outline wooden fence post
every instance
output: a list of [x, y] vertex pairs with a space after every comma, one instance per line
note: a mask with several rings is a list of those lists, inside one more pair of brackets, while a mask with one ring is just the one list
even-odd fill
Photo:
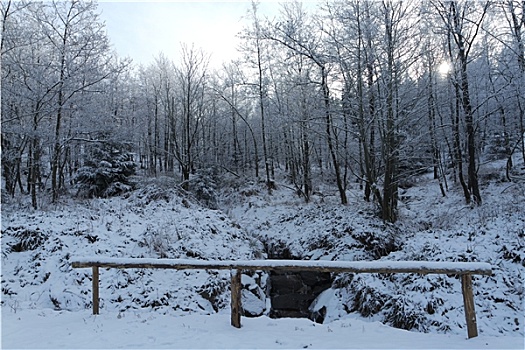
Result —
[[477, 325], [474, 300], [473, 296], [472, 281], [470, 274], [463, 274], [462, 277], [462, 290], [464, 305], [464, 309], [467, 326], [468, 338], [478, 337]]
[[231, 272], [231, 325], [237, 328], [241, 328], [241, 270], [237, 269], [237, 270]]
[[97, 266], [93, 266], [92, 269], [92, 287], [93, 309], [93, 315], [98, 315], [99, 313], [99, 267]]

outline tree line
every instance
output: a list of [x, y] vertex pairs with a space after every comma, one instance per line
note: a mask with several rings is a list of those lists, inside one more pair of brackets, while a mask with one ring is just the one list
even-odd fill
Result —
[[364, 200], [376, 203], [383, 221], [396, 222], [399, 191], [413, 175], [431, 170], [445, 197], [452, 181], [461, 190], [467, 203], [480, 206], [483, 196], [477, 176], [485, 161], [495, 157], [507, 160], [507, 181], [512, 181], [513, 155], [525, 159], [524, 135], [525, 87], [525, 2], [516, 0], [500, 1], [383, 1], [331, 0], [319, 4], [314, 14], [298, 2], [283, 2], [279, 15], [272, 20], [263, 17], [254, 1], [244, 20], [238, 59], [210, 68], [209, 54], [192, 44], [181, 44], [180, 57], [176, 62], [159, 53], [149, 66], [138, 65], [113, 53], [95, 1], [48, 1], [2, 1], [1, 51], [2, 191], [13, 197], [17, 192], [30, 196], [35, 210], [42, 196], [49, 195], [53, 201], [85, 177], [87, 166], [93, 171], [118, 168], [116, 157], [138, 165], [147, 176], [170, 175], [178, 177], [183, 188], [188, 189], [193, 174], [212, 167], [242, 177], [253, 177], [265, 182], [270, 193], [275, 187], [275, 171], [284, 171], [291, 186], [308, 202], [314, 192], [316, 179], [322, 178], [333, 183], [342, 204], [348, 204], [347, 190], [350, 182], [360, 182]]

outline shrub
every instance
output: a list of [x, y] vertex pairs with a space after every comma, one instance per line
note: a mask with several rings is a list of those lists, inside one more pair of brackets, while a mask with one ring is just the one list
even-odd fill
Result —
[[228, 279], [220, 278], [220, 275], [216, 272], [208, 272], [212, 275], [209, 279], [207, 283], [201, 286], [197, 287], [196, 292], [202, 297], [209, 302], [215, 312], [217, 312], [221, 309], [224, 309], [228, 304], [228, 298], [226, 292], [230, 283]]
[[202, 169], [197, 172], [189, 181], [189, 190], [200, 203], [205, 206], [211, 209], [218, 209], [217, 189], [218, 187], [218, 173], [217, 169], [209, 168], [211, 169]]
[[[9, 245], [8, 252], [22, 252], [36, 249], [42, 245], [47, 239], [49, 237], [38, 228], [34, 230], [22, 227], [10, 228], [5, 229], [5, 234], [9, 234], [16, 239], [16, 243]], [[14, 231], [11, 234], [10, 231]]]
[[351, 311], [355, 311], [359, 312], [362, 316], [367, 317], [374, 315], [381, 311], [381, 310], [385, 304], [386, 300], [388, 300], [387, 296], [378, 291], [371, 287], [363, 283], [354, 283], [356, 284], [350, 288], [354, 290], [355, 294]]
[[[396, 296], [388, 301], [385, 305], [385, 309], [386, 313], [384, 318], [384, 322], [389, 324], [396, 328], [404, 329], [407, 330], [416, 329], [420, 331], [428, 331], [426, 324], [426, 320], [422, 312], [415, 309], [411, 301], [408, 301], [404, 296]], [[429, 309], [427, 304], [427, 313]], [[431, 312], [435, 312], [432, 308]]]
[[139, 241], [139, 246], [148, 248], [150, 254], [157, 254], [159, 258], [168, 258], [170, 254], [172, 238], [167, 232], [167, 229], [156, 229], [158, 230], [148, 228], [148, 231], [145, 233], [144, 238], [140, 243]]
[[364, 250], [372, 255], [373, 259], [378, 259], [382, 257], [387, 256], [391, 253], [399, 250], [402, 248], [402, 244], [395, 239], [396, 236], [393, 234], [388, 232], [372, 231], [359, 231], [355, 232], [352, 232], [352, 237], [357, 241], [362, 244], [362, 248], [364, 248]]
[[133, 160], [133, 156], [127, 151], [131, 148], [125, 143], [102, 142], [91, 150], [91, 158], [85, 162], [85, 166], [81, 167], [78, 171], [74, 180], [78, 187], [77, 195], [85, 198], [101, 197], [105, 198], [118, 195], [133, 189], [133, 185], [129, 179], [130, 176], [135, 174], [136, 163]]

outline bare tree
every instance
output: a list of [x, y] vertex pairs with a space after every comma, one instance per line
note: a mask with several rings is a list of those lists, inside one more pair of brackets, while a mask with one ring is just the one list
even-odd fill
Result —
[[68, 2], [53, 1], [34, 8], [31, 14], [45, 37], [50, 49], [51, 59], [58, 63], [55, 67], [53, 87], [56, 92], [56, 106], [53, 153], [51, 163], [51, 176], [53, 201], [58, 199], [60, 189], [64, 183], [62, 170], [65, 159], [67, 146], [64, 142], [62, 131], [64, 119], [67, 115], [71, 115], [71, 109], [66, 107], [76, 95], [86, 91], [108, 77], [110, 73], [105, 69], [109, 60], [109, 46], [103, 25], [99, 22], [95, 3], [73, 0]]
[[312, 27], [306, 28], [306, 20], [300, 16], [308, 16], [300, 7], [295, 9], [300, 19], [299, 23], [303, 23], [303, 26], [297, 26], [298, 21], [291, 18], [284, 19], [284, 21], [277, 24], [273, 27], [274, 33], [265, 33], [266, 37], [271, 40], [276, 41], [296, 54], [300, 55], [309, 60], [316, 66], [319, 72], [320, 81], [318, 83], [321, 89], [321, 98], [324, 109], [324, 113], [325, 135], [334, 170], [339, 196], [342, 204], [346, 205], [348, 202], [345, 183], [341, 170], [340, 162], [337, 150], [336, 140], [334, 136], [334, 128], [332, 98], [330, 91], [329, 80], [331, 57], [325, 53], [320, 36], [322, 32]]
[[189, 47], [183, 44], [181, 49], [182, 55], [182, 61], [177, 70], [178, 83], [180, 87], [181, 99], [181, 121], [179, 131], [181, 135], [180, 140], [175, 138], [175, 156], [181, 166], [183, 187], [187, 190], [190, 176], [194, 169], [196, 154], [194, 151], [198, 138], [204, 111], [204, 95], [207, 78], [207, 68], [209, 59], [207, 55], [201, 50], [196, 49], [193, 45]]
[[355, 133], [360, 143], [360, 154], [359, 161], [362, 175], [356, 175], [365, 182], [364, 197], [368, 202], [371, 194], [380, 207], [382, 219], [393, 223], [397, 218], [398, 185], [401, 180], [400, 161], [403, 143], [408, 137], [402, 136], [408, 133], [407, 126], [417, 113], [415, 112], [417, 97], [413, 92], [411, 76], [408, 72], [414, 71], [414, 63], [418, 60], [417, 52], [418, 42], [414, 39], [418, 26], [418, 18], [414, 15], [415, 6], [413, 2], [384, 1], [380, 2], [363, 2], [356, 1], [349, 4], [343, 3], [326, 6], [333, 29], [327, 32], [337, 53], [337, 59], [344, 82], [343, 113], [351, 116], [355, 126]]
[[517, 74], [511, 74], [511, 81], [515, 87], [517, 108], [519, 114], [518, 118], [519, 126], [519, 131], [518, 140], [512, 148], [509, 156], [508, 167], [512, 167], [512, 153], [520, 144], [521, 148], [522, 159], [525, 161], [525, 92], [523, 88], [525, 84], [525, 45], [524, 41], [525, 29], [525, 1], [508, 0], [501, 3], [501, 6], [510, 30], [510, 35], [512, 39], [510, 45], [511, 51], [517, 62], [518, 67]]
[[[240, 69], [238, 62], [233, 62], [223, 67], [225, 75], [222, 79], [222, 86], [219, 82], [214, 89], [214, 93], [224, 102], [229, 110], [228, 113], [231, 119], [231, 132], [230, 149], [234, 152], [231, 155], [234, 171], [237, 171], [242, 160], [242, 171], [245, 172], [246, 165], [253, 162], [255, 177], [259, 179], [259, 154], [258, 139], [254, 130], [250, 122], [248, 114], [244, 111], [249, 109], [249, 95], [247, 94], [244, 74]], [[251, 142], [248, 142], [246, 135], [243, 137], [245, 142], [241, 142], [242, 134], [243, 129], [248, 131]], [[245, 144], [253, 144], [253, 160], [249, 159], [250, 148]]]
[[245, 50], [248, 63], [255, 72], [254, 76], [255, 82], [248, 82], [247, 84], [255, 88], [257, 96], [258, 112], [260, 120], [263, 159], [265, 170], [266, 184], [269, 194], [275, 187], [275, 183], [271, 173], [271, 163], [266, 119], [267, 119], [268, 92], [267, 75], [268, 55], [266, 46], [264, 41], [262, 24], [258, 14], [258, 4], [254, 1], [249, 12], [250, 26], [246, 28], [243, 37], [245, 44], [244, 50]]
[[474, 117], [470, 91], [468, 71], [469, 57], [472, 49], [488, 10], [489, 1], [482, 4], [466, 1], [459, 1], [437, 2], [432, 2], [444, 24], [450, 39], [450, 48], [451, 58], [455, 63], [455, 72], [459, 81], [454, 81], [458, 99], [460, 100], [462, 109], [464, 113], [464, 119], [467, 137], [468, 171], [468, 191], [464, 191], [467, 203], [471, 202], [471, 196], [476, 204], [482, 204], [482, 199], [480, 193], [477, 174], [476, 149]]

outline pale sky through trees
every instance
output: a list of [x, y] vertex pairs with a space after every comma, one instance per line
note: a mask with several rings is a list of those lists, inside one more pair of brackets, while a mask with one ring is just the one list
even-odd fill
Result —
[[[216, 1], [165, 1], [161, 2], [145, 1], [140, 2], [124, 1], [100, 1], [99, 8], [102, 12], [101, 16], [106, 25], [109, 37], [119, 55], [124, 57], [130, 56], [136, 64], [147, 64], [162, 51], [170, 59], [177, 61], [181, 41], [188, 44], [195, 43], [195, 47], [200, 48], [211, 55], [211, 65], [216, 66], [237, 56], [236, 49], [240, 40], [236, 37], [246, 23], [243, 19], [251, 5], [251, 1], [232, 1], [228, 2]], [[261, 15], [271, 18], [279, 14], [279, 3], [275, 1], [262, 1], [260, 5]]]

